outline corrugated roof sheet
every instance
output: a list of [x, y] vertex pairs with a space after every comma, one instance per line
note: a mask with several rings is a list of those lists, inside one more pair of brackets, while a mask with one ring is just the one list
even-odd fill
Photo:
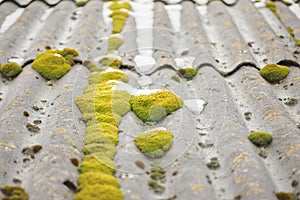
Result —
[[[213, 1], [201, 6], [189, 1], [181, 1], [180, 32], [175, 32], [172, 26], [171, 18], [166, 9], [167, 3], [155, 1], [153, 12], [153, 46], [147, 48], [153, 49], [154, 66], [145, 71], [139, 69], [135, 62], [135, 56], [139, 54], [139, 45], [135, 39], [144, 31], [137, 28], [135, 16], [131, 13], [121, 34], [124, 41], [118, 52], [123, 62], [122, 70], [130, 77], [129, 85], [135, 88], [167, 89], [172, 91], [184, 100], [203, 100], [207, 103], [201, 113], [195, 114], [186, 106], [168, 116], [164, 120], [153, 126], [144, 125], [132, 111], [124, 116], [120, 125], [119, 142], [114, 160], [117, 167], [117, 174], [125, 199], [276, 199], [274, 192], [282, 191], [292, 193], [299, 199], [300, 184], [294, 184], [300, 181], [300, 113], [299, 96], [300, 79], [299, 74], [299, 46], [296, 46], [294, 39], [300, 37], [300, 20], [283, 2], [275, 2], [280, 20], [266, 7], [256, 7], [252, 1], [240, 0], [229, 6], [220, 1]], [[83, 140], [85, 133], [85, 124], [80, 120], [81, 114], [74, 101], [88, 84], [89, 70], [81, 64], [74, 65], [71, 71], [58, 81], [53, 82], [44, 80], [30, 65], [38, 53], [44, 51], [47, 46], [54, 48], [73, 47], [79, 51], [81, 60], [93, 60], [107, 52], [106, 39], [111, 33], [111, 24], [106, 24], [103, 15], [104, 3], [100, 1], [90, 1], [86, 6], [79, 8], [71, 1], [52, 1], [14, 1], [0, 1], [0, 64], [15, 60], [23, 66], [23, 72], [11, 81], [1, 77], [0, 92], [0, 187], [7, 185], [18, 185], [25, 189], [31, 199], [74, 199], [74, 193], [66, 183], [77, 185], [78, 172], [76, 167], [70, 162], [70, 158], [82, 159]], [[138, 133], [157, 127], [164, 127], [174, 133], [174, 142], [171, 149], [159, 161], [166, 171], [165, 193], [156, 194], [148, 188], [149, 171], [153, 162], [140, 153], [134, 144], [133, 139]], [[258, 70], [268, 63], [278, 63], [289, 66], [291, 71], [286, 79], [278, 84], [269, 84], [259, 74]], [[199, 70], [193, 81], [182, 79], [178, 82], [172, 79], [179, 68], [177, 62], [178, 58], [194, 60], [191, 65]], [[273, 138], [272, 144], [264, 149], [255, 147], [247, 138], [248, 133], [256, 130], [270, 132]], [[41, 144], [42, 150], [36, 154], [23, 154], [22, 148]], [[213, 157], [217, 157], [220, 167], [214, 170], [206, 167]], [[137, 160], [142, 161], [147, 168], [142, 169], [134, 165]], [[10, 16], [13, 23], [6, 29], [2, 25], [8, 22], [6, 16]], [[289, 26], [294, 32], [294, 38], [286, 31]], [[35, 120], [42, 121], [32, 129], [27, 126], [34, 125]], [[260, 153], [265, 153], [267, 157], [263, 158]], [[296, 104], [289, 104], [292, 98]]]

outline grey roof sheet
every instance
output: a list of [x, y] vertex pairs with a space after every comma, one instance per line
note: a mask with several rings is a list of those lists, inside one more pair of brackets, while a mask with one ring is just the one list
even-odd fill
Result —
[[[300, 185], [292, 186], [292, 181], [300, 181], [300, 103], [292, 106], [284, 104], [290, 97], [299, 100], [300, 75], [299, 62], [299, 49], [285, 28], [290, 26], [294, 31], [296, 38], [300, 38], [300, 20], [284, 3], [276, 2], [278, 12], [282, 18], [278, 20], [268, 8], [256, 8], [252, 2], [247, 0], [238, 0], [234, 6], [229, 6], [220, 1], [213, 1], [207, 4], [207, 15], [199, 14], [195, 3], [188, 1], [181, 2], [181, 32], [174, 32], [164, 2], [155, 2], [154, 11], [153, 48], [153, 57], [157, 63], [148, 71], [143, 73], [135, 69], [134, 56], [138, 54], [137, 34], [134, 16], [128, 17], [123, 33], [124, 44], [118, 49], [123, 61], [123, 71], [129, 75], [131, 87], [142, 88], [140, 81], [146, 77], [152, 80], [151, 88], [164, 88], [172, 91], [183, 99], [202, 99], [208, 103], [200, 115], [195, 115], [185, 106], [162, 121], [155, 127], [165, 127], [175, 134], [174, 144], [168, 153], [160, 160], [161, 165], [167, 169], [166, 190], [162, 195], [154, 194], [148, 187], [147, 182], [149, 178], [148, 172], [152, 162], [138, 152], [132, 140], [136, 134], [149, 129], [131, 111], [123, 118], [120, 128], [118, 151], [114, 161], [118, 167], [116, 175], [121, 183], [121, 188], [126, 199], [276, 199], [274, 192], [283, 191], [297, 194], [299, 199]], [[107, 52], [107, 47], [102, 38], [110, 35], [111, 25], [105, 24], [102, 13], [103, 3], [99, 1], [91, 1], [85, 6], [78, 9], [72, 1], [15, 1], [3, 1], [0, 5], [0, 24], [4, 23], [6, 17], [24, 5], [22, 13], [10, 27], [0, 35], [0, 63], [7, 63], [11, 58], [20, 59], [24, 69], [20, 75], [11, 81], [1, 77], [0, 92], [0, 187], [7, 185], [20, 185], [26, 189], [31, 199], [72, 199], [75, 193], [64, 185], [64, 181], [71, 181], [76, 187], [78, 174], [77, 169], [69, 160], [73, 158], [82, 159], [83, 138], [85, 133], [85, 124], [80, 120], [81, 114], [74, 101], [88, 84], [89, 70], [81, 64], [74, 65], [71, 71], [58, 81], [50, 84], [31, 68], [30, 63], [47, 45], [53, 48], [74, 47], [79, 51], [81, 60], [92, 59]], [[280, 84], [271, 85], [260, 76], [258, 70], [268, 63], [280, 63], [290, 66], [291, 71], [288, 77]], [[181, 57], [195, 57], [193, 66], [198, 68], [198, 73], [194, 80], [177, 82], [171, 79], [178, 68], [174, 59]], [[255, 130], [271, 132], [274, 139], [271, 145], [265, 149], [268, 158], [259, 157], [260, 149], [251, 144], [247, 137], [248, 133]], [[33, 157], [22, 154], [22, 148], [37, 144], [42, 145], [43, 149]], [[42, 121], [39, 132], [28, 131], [26, 124], [38, 119]], [[205, 165], [213, 157], [217, 157], [221, 167], [215, 171], [210, 169]], [[202, 148], [198, 142], [212, 141], [213, 147]], [[146, 169], [142, 170], [134, 164], [137, 159], [145, 163]], [[29, 112], [29, 117], [24, 116], [24, 111]], [[41, 108], [35, 111], [34, 106]]]

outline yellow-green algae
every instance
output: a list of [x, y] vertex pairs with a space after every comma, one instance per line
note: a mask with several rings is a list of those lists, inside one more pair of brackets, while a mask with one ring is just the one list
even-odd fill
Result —
[[79, 0], [81, 1], [76, 1], [75, 3], [77, 7], [82, 7], [86, 5], [89, 1], [90, 0]]
[[0, 65], [0, 71], [2, 75], [6, 78], [13, 78], [17, 76], [18, 74], [22, 72], [23, 68], [18, 64], [14, 62], [9, 62], [11, 63], [8, 63]]
[[101, 172], [106, 174], [113, 175], [115, 172], [115, 166], [112, 160], [108, 157], [101, 154], [94, 153], [86, 156], [83, 160], [80, 167], [78, 169], [79, 173], [94, 172]]
[[157, 158], [163, 156], [166, 151], [171, 147], [173, 140], [173, 134], [170, 132], [166, 130], [153, 130], [155, 131], [150, 131], [142, 133], [135, 137], [134, 140], [135, 144], [139, 150], [147, 156], [153, 158]]
[[178, 70], [178, 74], [182, 77], [188, 80], [192, 80], [197, 74], [197, 70], [194, 68], [182, 68]]
[[116, 188], [120, 188], [120, 184], [118, 180], [113, 176], [100, 172], [86, 172], [88, 173], [80, 174], [78, 178], [79, 188], [77, 189], [81, 190], [81, 188], [84, 188], [90, 185], [108, 185], [112, 186]]
[[28, 200], [29, 198], [28, 194], [25, 191], [25, 190], [19, 187], [15, 186], [5, 186], [2, 188], [0, 188], [1, 191], [4, 196], [2, 199], [3, 200]]
[[276, 196], [278, 200], [296, 200], [293, 194], [286, 192], [276, 192], [275, 195]]
[[121, 191], [117, 188], [113, 186], [109, 185], [106, 185], [96, 184], [94, 185], [87, 185], [78, 192], [75, 196], [74, 200], [121, 200], [123, 199], [123, 195]]
[[78, 52], [74, 49], [70, 48], [66, 48], [62, 50], [53, 50], [51, 49], [39, 54], [31, 65], [33, 69], [34, 69], [39, 73], [46, 79], [48, 80], [53, 79], [59, 79], [65, 75], [66, 73], [70, 71], [71, 67], [74, 63], [73, 62], [73, 57], [78, 56]]
[[130, 101], [131, 106], [134, 113], [144, 122], [157, 122], [161, 120], [169, 114], [173, 112], [182, 107], [183, 103], [181, 99], [173, 93], [170, 91], [164, 90], [162, 91], [158, 91], [158, 92], [147, 95], [133, 96], [131, 96]]
[[287, 77], [290, 71], [289, 67], [275, 64], [268, 64], [260, 70], [260, 74], [264, 79], [273, 84], [276, 83], [278, 83], [283, 80]]
[[119, 1], [114, 1], [110, 6], [109, 8], [113, 11], [111, 15], [109, 16], [113, 19], [112, 24], [113, 26], [112, 33], [120, 33], [122, 30], [125, 24], [126, 20], [128, 16], [128, 12], [125, 11], [131, 9], [131, 4], [130, 6], [129, 2]]
[[117, 36], [111, 36], [110, 38], [109, 36], [108, 43], [108, 52], [111, 52], [118, 49], [123, 43], [123, 39], [121, 37]]
[[272, 141], [272, 135], [268, 134], [270, 133], [264, 132], [258, 132], [254, 131], [256, 132], [252, 132], [248, 135], [248, 139], [254, 144], [259, 147], [264, 147], [269, 145]]

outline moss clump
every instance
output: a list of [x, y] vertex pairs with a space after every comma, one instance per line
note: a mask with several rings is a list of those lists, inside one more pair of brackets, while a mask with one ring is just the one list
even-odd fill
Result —
[[113, 10], [113, 12], [108, 16], [112, 18], [116, 16], [121, 16], [127, 18], [129, 15], [127, 11], [126, 10], [122, 10], [121, 9], [117, 10]]
[[123, 200], [123, 195], [121, 191], [115, 187], [110, 185], [106, 185], [97, 184], [93, 185], [89, 185], [80, 190], [75, 196], [74, 200], [96, 200], [94, 199], [101, 200]]
[[118, 180], [113, 176], [104, 173], [98, 172], [86, 172], [88, 173], [80, 174], [78, 178], [79, 187], [78, 189], [80, 190], [92, 185], [108, 185], [112, 186], [116, 188], [120, 188], [120, 184]]
[[109, 71], [99, 72], [91, 74], [89, 79], [89, 83], [92, 84], [104, 83], [111, 80], [121, 81], [126, 83], [129, 82], [129, 77], [124, 73], [121, 71], [117, 70], [115, 71]]
[[80, 1], [76, 1], [75, 4], [77, 7], [82, 7], [86, 5], [89, 1], [90, 0], [84, 0]]
[[111, 67], [117, 69], [119, 69], [120, 65], [121, 67], [122, 62], [121, 60], [115, 57], [111, 57], [108, 56], [104, 57], [98, 62], [101, 64], [105, 66]]
[[268, 146], [272, 141], [272, 137], [269, 133], [265, 132], [252, 132], [248, 135], [248, 139], [254, 144], [259, 147]]
[[121, 31], [122, 31], [126, 21], [127, 17], [120, 15], [116, 15], [111, 18], [113, 18], [112, 25], [113, 23], [113, 28], [112, 33], [114, 34], [121, 33]]
[[112, 158], [114, 157], [116, 153], [116, 149], [114, 145], [111, 143], [101, 143], [103, 144], [97, 143], [91, 143], [93, 144], [88, 144], [84, 146], [82, 152], [87, 155], [89, 154], [96, 153], [100, 154], [107, 157]]
[[271, 83], [278, 83], [283, 80], [287, 77], [290, 71], [289, 67], [275, 64], [268, 64], [259, 71], [260, 75], [266, 80]]
[[[97, 140], [99, 144], [101, 139], [103, 142], [105, 142], [104, 138], [105, 138], [112, 143], [116, 145], [117, 143], [118, 145], [118, 128], [112, 124], [106, 123], [100, 122], [102, 123], [97, 124], [87, 127], [86, 132], [86, 137], [90, 137], [94, 137], [94, 140]], [[91, 134], [96, 133], [100, 136], [96, 137], [94, 136], [96, 135], [90, 136], [88, 135], [93, 135]], [[88, 138], [90, 139], [92, 138]]]
[[10, 63], [8, 63], [0, 65], [0, 71], [2, 75], [6, 78], [12, 78], [16, 77], [19, 73], [21, 73], [23, 69], [19, 64], [12, 62]]
[[296, 38], [295, 39], [295, 35], [293, 29], [290, 27], [288, 27], [286, 28], [288, 32], [294, 40], [296, 44], [296, 46], [300, 46], [300, 40]]
[[179, 75], [184, 78], [188, 80], [192, 80], [197, 74], [197, 70], [194, 68], [182, 68], [178, 70], [178, 75]]
[[276, 8], [276, 4], [275, 3], [271, 1], [267, 1], [265, 4], [267, 8], [269, 8], [276, 17], [280, 20], [281, 19], [279, 14], [278, 13]]
[[1, 188], [0, 189], [4, 196], [2, 199], [5, 200], [28, 200], [29, 198], [28, 194], [24, 191], [25, 190], [19, 187], [13, 186], [3, 186], [5, 187]]
[[154, 192], [158, 194], [162, 194], [165, 190], [165, 187], [161, 185], [158, 181], [154, 180], [149, 180], [148, 183], [150, 189], [154, 191]]
[[53, 50], [51, 49], [39, 54], [34, 61], [31, 66], [46, 79], [48, 80], [53, 79], [59, 79], [65, 75], [71, 68], [72, 63], [73, 65], [73, 57], [78, 56], [78, 52], [74, 49], [68, 48], [66, 48], [62, 50]]
[[86, 156], [83, 160], [80, 167], [78, 169], [79, 173], [84, 174], [82, 173], [91, 172], [101, 172], [106, 174], [113, 175], [115, 172], [115, 167], [113, 161], [109, 158], [100, 154], [94, 153]]
[[164, 153], [171, 147], [173, 140], [173, 136], [171, 132], [164, 130], [159, 130], [155, 131], [151, 131], [142, 133], [135, 137], [134, 140], [135, 144], [139, 150], [147, 156], [151, 157], [152, 158], [157, 158], [163, 156]]
[[129, 98], [130, 100], [130, 94], [124, 91], [115, 90], [111, 91], [104, 91], [98, 92], [94, 94], [85, 94], [80, 96], [76, 98], [76, 103], [78, 107], [82, 113], [93, 113], [97, 112], [99, 114], [110, 115], [114, 115], [117, 119], [116, 115], [122, 116], [126, 114], [130, 109]]
[[131, 10], [131, 6], [129, 2], [121, 1], [113, 1], [113, 2], [109, 7], [109, 9], [113, 10], [124, 9]]
[[86, 124], [86, 126], [90, 126], [98, 123], [101, 122], [109, 123], [113, 125], [118, 126], [121, 121], [121, 116], [112, 114], [101, 114], [91, 113], [87, 113], [82, 115], [82, 119]]
[[143, 121], [146, 122], [157, 122], [161, 120], [167, 115], [173, 112], [182, 107], [183, 103], [182, 100], [173, 93], [170, 91], [163, 90], [152, 94], [147, 95], [133, 96], [130, 99], [130, 103], [132, 107], [133, 112]]
[[123, 43], [123, 39], [117, 36], [111, 36], [110, 38], [109, 36], [108, 43], [108, 51], [111, 52], [118, 49]]
[[294, 200], [295, 199], [293, 194], [286, 192], [278, 192], [274, 194], [276, 195], [274, 196], [276, 196], [278, 200]]

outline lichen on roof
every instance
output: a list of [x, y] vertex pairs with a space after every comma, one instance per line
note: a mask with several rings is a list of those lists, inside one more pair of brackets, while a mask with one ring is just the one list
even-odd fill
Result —
[[182, 68], [177, 71], [178, 75], [179, 75], [184, 78], [188, 80], [192, 80], [197, 74], [197, 69], [193, 68], [192, 68], [186, 67], [188, 68]]
[[173, 140], [173, 135], [170, 131], [164, 130], [154, 130], [152, 131], [144, 132], [135, 137], [134, 140], [135, 144], [139, 150], [147, 156], [151, 158], [158, 158], [164, 155], [165, 152], [171, 147]]
[[259, 147], [264, 147], [269, 145], [272, 141], [272, 135], [268, 134], [270, 133], [264, 132], [252, 132], [248, 135], [248, 139], [254, 144]]
[[0, 188], [0, 190], [4, 196], [2, 199], [5, 200], [28, 200], [29, 198], [28, 194], [26, 193], [24, 189], [17, 186], [5, 186], [2, 188]]

